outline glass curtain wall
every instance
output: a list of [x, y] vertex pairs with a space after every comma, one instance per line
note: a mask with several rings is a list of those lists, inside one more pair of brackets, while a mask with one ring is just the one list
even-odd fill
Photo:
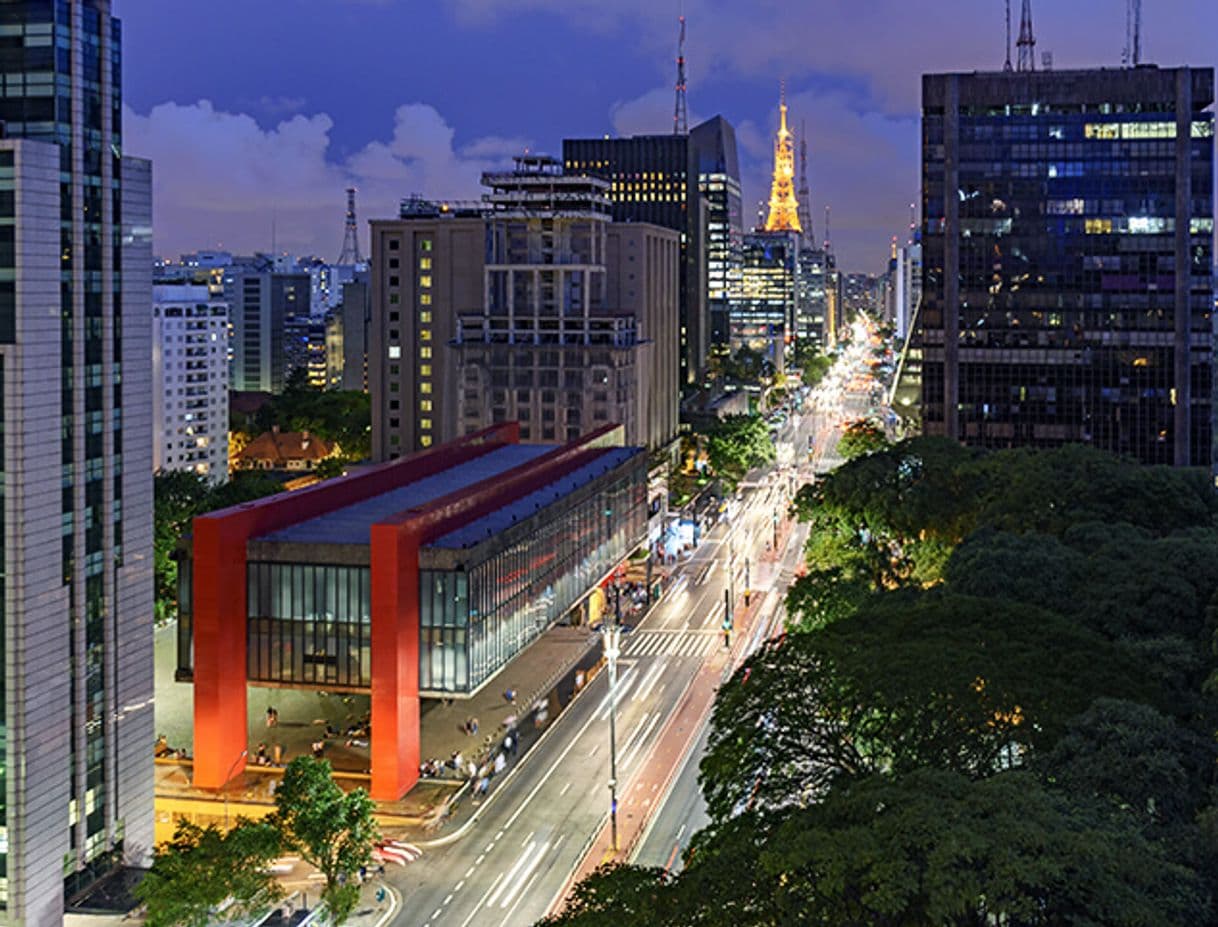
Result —
[[471, 569], [468, 574], [456, 571], [420, 571], [420, 689], [433, 692], [474, 690], [559, 619], [599, 580], [646, 537], [646, 470], [642, 468], [616, 481], [559, 517], [543, 516], [543, 523]]
[[247, 610], [248, 622], [247, 677], [252, 682], [364, 688], [371, 686], [371, 639], [370, 570], [366, 567], [252, 562], [247, 565]]

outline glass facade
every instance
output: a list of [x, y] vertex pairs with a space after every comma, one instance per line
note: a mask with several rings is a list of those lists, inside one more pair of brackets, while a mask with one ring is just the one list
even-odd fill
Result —
[[791, 231], [756, 232], [744, 237], [744, 261], [739, 297], [733, 304], [731, 316], [731, 343], [733, 348], [745, 345], [764, 354], [778, 371], [783, 369], [784, 344], [787, 335], [795, 332], [799, 243], [799, 234]]
[[247, 566], [247, 678], [252, 682], [266, 682], [313, 687], [368, 688], [371, 683], [371, 617], [370, 568], [315, 564], [251, 562]]
[[420, 688], [421, 692], [472, 692], [557, 621], [607, 572], [646, 538], [646, 468], [641, 464], [636, 471], [577, 501], [561, 515], [546, 510], [485, 545], [494, 549], [484, 554], [475, 549], [476, 561], [465, 570], [420, 570]]
[[[1177, 116], [1179, 72], [1139, 69], [1116, 72], [1047, 72], [1028, 83], [1028, 75], [930, 75], [924, 84], [923, 142], [924, 290], [921, 320], [923, 423], [928, 434], [949, 434], [977, 447], [1053, 446], [1066, 442], [1085, 442], [1150, 463], [1209, 465], [1211, 443], [1213, 168], [1212, 70], [1181, 74], [1191, 90], [1191, 110]], [[1176, 436], [1181, 382], [1189, 386], [1186, 435]], [[1177, 324], [1181, 304], [1188, 316]]]

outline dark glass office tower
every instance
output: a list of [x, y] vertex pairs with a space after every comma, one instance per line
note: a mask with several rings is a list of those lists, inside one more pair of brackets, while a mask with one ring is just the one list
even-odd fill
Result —
[[13, 924], [60, 924], [69, 901], [122, 860], [146, 860], [152, 842], [153, 742], [151, 407], [151, 200], [149, 163], [122, 156], [119, 22], [110, 15], [110, 0], [0, 1], [0, 117], [6, 128], [0, 143], [0, 364], [3, 401], [3, 631], [5, 675], [0, 734], [4, 778], [0, 788], [0, 920]]
[[970, 445], [992, 447], [1091, 444], [1150, 463], [1209, 466], [1211, 454], [1213, 171], [1213, 70], [1146, 66], [1130, 69], [924, 75], [923, 81], [923, 210], [924, 286], [919, 335], [923, 353], [922, 410], [924, 433], [953, 436]]
[[734, 129], [727, 120], [717, 116], [691, 129], [690, 137], [696, 164], [699, 191], [705, 203], [705, 216], [703, 221], [706, 262], [706, 312], [709, 323], [709, 343], [727, 345], [730, 339], [730, 318], [733, 302], [740, 294], [743, 255], [743, 227], [740, 176]]

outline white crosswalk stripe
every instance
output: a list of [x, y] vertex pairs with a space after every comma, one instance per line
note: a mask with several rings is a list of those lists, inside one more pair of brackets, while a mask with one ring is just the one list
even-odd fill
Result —
[[721, 642], [721, 634], [717, 631], [711, 632], [700, 630], [698, 631], [637, 631], [632, 634], [626, 649], [626, 654], [633, 657], [650, 656], [701, 657], [710, 655]]

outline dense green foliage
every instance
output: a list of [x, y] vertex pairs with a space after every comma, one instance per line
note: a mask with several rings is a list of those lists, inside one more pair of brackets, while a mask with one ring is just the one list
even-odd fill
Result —
[[359, 899], [359, 887], [354, 875], [371, 861], [371, 853], [379, 834], [373, 815], [374, 804], [363, 788], [344, 793], [333, 781], [329, 762], [302, 755], [289, 763], [276, 794], [276, 811], [271, 818], [287, 845], [326, 877], [321, 898], [331, 924], [339, 925], [349, 917]]
[[776, 450], [764, 419], [757, 415], [731, 415], [718, 420], [705, 435], [707, 454], [711, 468], [732, 490], [750, 469], [772, 462], [775, 458]]
[[283, 432], [306, 431], [339, 445], [342, 461], [350, 463], [368, 459], [371, 454], [371, 402], [369, 394], [358, 391], [322, 390], [309, 386], [306, 371], [296, 370], [282, 393], [273, 397], [250, 418], [233, 415], [232, 429], [243, 433], [250, 439], [277, 426]]
[[889, 442], [883, 427], [879, 422], [872, 419], [859, 419], [845, 424], [838, 445], [838, 451], [841, 456], [848, 460], [870, 454], [888, 448]]
[[272, 478], [257, 472], [239, 472], [229, 481], [215, 485], [209, 484], [205, 478], [189, 471], [164, 471], [154, 476], [154, 571], [156, 619], [159, 623], [177, 616], [178, 563], [174, 556], [179, 539], [190, 532], [192, 519], [196, 516], [279, 492], [283, 486]]
[[797, 343], [794, 355], [794, 365], [801, 373], [803, 386], [814, 387], [827, 375], [833, 364], [833, 359], [819, 350], [818, 346], [811, 342], [803, 341]]
[[157, 849], [152, 867], [133, 892], [144, 908], [148, 927], [201, 927], [216, 922], [215, 914], [223, 914], [223, 920], [236, 921], [257, 912], [284, 894], [267, 866], [279, 854], [281, 844], [278, 831], [264, 823], [238, 819], [236, 826], [226, 834], [214, 825], [203, 828], [179, 819], [173, 840]]
[[946, 441], [919, 438], [861, 456], [800, 493], [795, 508], [810, 525], [807, 574], [790, 589], [788, 634], [761, 647], [719, 691], [700, 778], [712, 823], [695, 837], [679, 875], [621, 867], [594, 875], [553, 925], [940, 925], [1026, 927], [1218, 924], [1218, 507], [1206, 473], [1137, 466], [1087, 448], [980, 453]]

